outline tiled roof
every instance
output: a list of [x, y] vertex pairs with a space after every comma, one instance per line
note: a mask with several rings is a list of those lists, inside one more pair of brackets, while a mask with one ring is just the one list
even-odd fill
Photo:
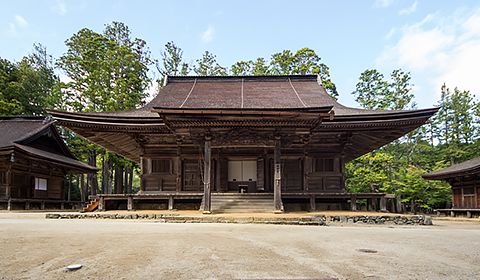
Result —
[[97, 171], [98, 169], [94, 167], [74, 159], [70, 158], [57, 154], [49, 152], [28, 146], [25, 145], [15, 144], [15, 147], [22, 151], [35, 156], [51, 162], [55, 162], [66, 165], [71, 167], [75, 167], [81, 170]]
[[155, 108], [217, 109], [300, 109], [332, 106], [336, 117], [347, 116], [372, 115], [395, 113], [403, 111], [379, 110], [370, 110], [347, 107], [334, 100], [320, 84], [316, 75], [293, 75], [289, 76], [223, 76], [219, 77], [213, 76], [184, 76], [168, 77], [168, 83], [160, 89], [156, 97], [143, 107], [135, 110], [111, 112], [83, 113], [81, 114], [103, 117], [112, 117], [155, 118], [159, 115], [150, 111]]
[[449, 167], [432, 172], [422, 175], [426, 179], [443, 179], [452, 178], [457, 176], [461, 176], [469, 174], [480, 174], [480, 157], [476, 157], [478, 158], [471, 159], [458, 164], [455, 164]]
[[0, 148], [12, 146], [16, 142], [26, 139], [44, 129], [52, 124], [52, 122], [45, 122], [43, 118], [0, 118]]
[[[29, 146], [30, 144], [24, 142], [30, 142], [32, 138], [48, 129], [54, 129], [54, 137], [59, 138], [53, 121], [47, 120], [43, 117], [0, 117], [0, 149], [7, 151], [20, 151], [45, 160], [59, 163], [83, 172], [92, 172], [98, 169], [77, 160], [69, 153], [68, 149], [61, 139], [57, 139], [59, 144], [63, 150], [63, 154], [49, 152]], [[52, 141], [56, 141], [54, 138]]]

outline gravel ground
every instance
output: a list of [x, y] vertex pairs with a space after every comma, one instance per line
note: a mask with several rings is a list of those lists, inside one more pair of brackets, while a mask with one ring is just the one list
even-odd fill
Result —
[[[24, 214], [12, 214], [0, 213], [0, 279], [480, 279], [480, 222], [434, 221], [435, 226], [365, 226], [349, 225], [328, 227], [243, 224], [165, 224], [143, 220], [45, 220], [42, 213]], [[72, 272], [65, 272], [65, 266], [76, 263], [84, 264], [82, 269]]]

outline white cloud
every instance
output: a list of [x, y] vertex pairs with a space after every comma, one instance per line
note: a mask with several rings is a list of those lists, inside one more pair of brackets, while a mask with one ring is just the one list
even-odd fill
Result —
[[421, 83], [425, 94], [429, 94], [432, 100], [438, 98], [440, 86], [444, 83], [451, 88], [456, 87], [474, 92], [480, 92], [480, 84], [478, 80], [478, 65], [480, 65], [480, 9], [473, 11], [458, 11], [449, 16], [438, 14], [430, 14], [420, 22], [402, 27], [395, 35], [390, 37], [391, 45], [384, 48], [383, 52], [377, 57], [376, 63], [378, 68], [383, 69], [402, 68], [411, 72], [414, 79], [421, 79], [416, 81]]
[[395, 0], [375, 0], [374, 5], [374, 7], [379, 8], [386, 8], [392, 5], [394, 1]]
[[25, 28], [29, 25], [28, 24], [27, 20], [23, 17], [19, 15], [15, 15], [14, 20], [16, 25], [21, 28]]
[[67, 12], [67, 8], [66, 3], [62, 0], [55, 0], [55, 3], [51, 6], [51, 10], [56, 13], [62, 16], [64, 16]]
[[215, 32], [215, 29], [213, 25], [209, 25], [207, 29], [203, 32], [200, 35], [202, 42], [207, 43], [211, 42], [213, 40]]
[[406, 8], [399, 11], [399, 15], [407, 15], [411, 14], [415, 12], [417, 8], [418, 2], [419, 1], [415, 0], [412, 4], [412, 5]]
[[28, 26], [29, 25], [27, 20], [22, 16], [20, 15], [15, 15], [12, 21], [8, 23], [9, 28], [9, 32], [14, 35], [18, 35], [19, 30], [24, 29], [26, 29]]

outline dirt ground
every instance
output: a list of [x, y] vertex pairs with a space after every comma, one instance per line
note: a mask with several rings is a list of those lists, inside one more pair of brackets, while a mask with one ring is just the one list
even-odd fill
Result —
[[[367, 226], [363, 225], [323, 226], [300, 226], [245, 224], [165, 224], [147, 220], [46, 220], [43, 213], [5, 213], [0, 213], [0, 279], [480, 279], [480, 219], [473, 219], [469, 221], [434, 220], [435, 226]], [[84, 267], [74, 272], [66, 272], [65, 266], [77, 263]], [[363, 252], [359, 249], [372, 249], [374, 253]]]

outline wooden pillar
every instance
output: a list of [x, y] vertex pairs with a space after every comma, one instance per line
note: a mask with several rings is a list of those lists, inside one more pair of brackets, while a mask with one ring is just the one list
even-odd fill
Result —
[[374, 199], [376, 198], [367, 198], [367, 211], [375, 211], [375, 203]]
[[342, 178], [341, 179], [341, 186], [342, 190], [345, 190], [346, 188], [345, 177], [345, 155], [343, 151], [340, 158], [340, 169]]
[[174, 198], [173, 196], [169, 196], [168, 205], [168, 210], [174, 210]]
[[275, 141], [274, 158], [274, 213], [282, 213], [284, 212], [284, 208], [281, 196], [281, 181], [282, 177], [281, 170], [281, 144], [280, 139], [278, 136]]
[[146, 167], [144, 161], [145, 160], [142, 154], [140, 157], [140, 192], [146, 191], [145, 190], [145, 177], [144, 179], [145, 169]]
[[10, 199], [11, 197], [11, 179], [12, 175], [11, 168], [10, 166], [6, 172], [6, 184], [5, 195], [6, 199]]
[[181, 177], [182, 173], [181, 154], [181, 149], [180, 144], [181, 142], [177, 140], [176, 162], [176, 191], [179, 192], [180, 192], [182, 188], [182, 184]]
[[357, 208], [356, 195], [352, 195], [351, 198], [351, 203], [350, 201], [351, 207], [351, 211], [357, 211]]
[[128, 196], [127, 199], [127, 210], [130, 211], [134, 210], [134, 203], [133, 196]]
[[311, 212], [316, 211], [316, 199], [315, 195], [311, 195], [310, 198], [310, 210]]
[[105, 208], [105, 200], [103, 196], [102, 196], [99, 198], [98, 211], [103, 211], [107, 210]]
[[[84, 202], [88, 201], [88, 192], [86, 188], [85, 180], [85, 176], [84, 174], [80, 174], [80, 182], [81, 192], [83, 197], [82, 198], [82, 202]], [[69, 201], [71, 200], [71, 196], [70, 191], [72, 190], [69, 190]]]
[[215, 186], [216, 192], [221, 192], [221, 161], [220, 154], [218, 151], [217, 156], [217, 158], [215, 168]]
[[380, 212], [388, 212], [386, 208], [386, 200], [385, 196], [381, 196], [380, 201]]
[[403, 210], [403, 206], [401, 201], [401, 197], [400, 196], [396, 196], [395, 199], [396, 207], [396, 211], [397, 213], [401, 213], [405, 212]]
[[307, 155], [304, 151], [303, 160], [303, 177], [302, 181], [303, 185], [303, 191], [306, 192], [308, 191], [308, 179], [307, 175], [309, 171], [308, 161], [307, 156]]
[[205, 139], [204, 167], [204, 189], [203, 202], [204, 200], [203, 207], [203, 214], [210, 214], [211, 212], [211, 184], [210, 179], [211, 181], [211, 140], [208, 136]]
[[72, 182], [72, 177], [70, 173], [68, 176], [68, 186], [67, 201], [70, 201], [71, 200], [71, 196]]

